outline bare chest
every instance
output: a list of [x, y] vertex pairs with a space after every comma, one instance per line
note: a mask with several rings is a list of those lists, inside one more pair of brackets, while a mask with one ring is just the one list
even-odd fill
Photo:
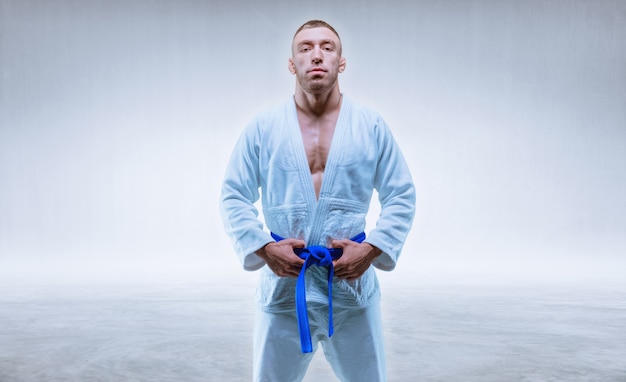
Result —
[[305, 121], [301, 121], [300, 126], [304, 147], [310, 169], [312, 174], [324, 171], [330, 150], [333, 136], [335, 130], [336, 120], [328, 120], [315, 122]]
[[300, 128], [304, 147], [312, 179], [316, 194], [319, 198], [319, 193], [321, 186], [323, 175], [330, 151], [333, 137], [338, 116], [334, 115], [320, 120], [308, 120], [305, 118], [299, 117]]

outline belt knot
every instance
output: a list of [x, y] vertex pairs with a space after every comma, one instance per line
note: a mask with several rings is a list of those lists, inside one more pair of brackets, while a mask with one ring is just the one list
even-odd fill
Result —
[[332, 259], [331, 254], [328, 248], [320, 246], [308, 246], [300, 255], [302, 258], [302, 253], [309, 253], [308, 257], [312, 257], [316, 260], [312, 265], [323, 266], [331, 266], [333, 258]]

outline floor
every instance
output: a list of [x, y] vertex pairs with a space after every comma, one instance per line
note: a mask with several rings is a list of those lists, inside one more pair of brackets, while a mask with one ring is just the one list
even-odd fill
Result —
[[[60, 381], [249, 381], [251, 377], [251, 344], [254, 307], [254, 286], [249, 283], [230, 284], [108, 285], [104, 284], [60, 285], [0, 285], [0, 382]], [[626, 289], [623, 283], [484, 283], [423, 282], [410, 284], [383, 284], [383, 310], [389, 381], [457, 382], [488, 381], [498, 382], [517, 381], [626, 381]], [[319, 351], [310, 366], [305, 381], [337, 381]]]

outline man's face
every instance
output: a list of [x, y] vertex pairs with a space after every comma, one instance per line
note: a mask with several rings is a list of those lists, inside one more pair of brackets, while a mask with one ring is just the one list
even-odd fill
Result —
[[322, 27], [303, 29], [294, 38], [292, 46], [292, 58], [289, 59], [289, 69], [291, 73], [296, 75], [299, 86], [306, 92], [315, 93], [321, 93], [331, 88], [336, 84], [338, 75], [345, 69], [345, 60], [341, 55], [341, 43], [338, 37], [329, 29]]

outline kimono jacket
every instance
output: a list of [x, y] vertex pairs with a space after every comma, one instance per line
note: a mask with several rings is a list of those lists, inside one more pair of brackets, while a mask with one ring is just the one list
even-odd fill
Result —
[[[320, 245], [328, 247], [333, 239], [351, 238], [365, 229], [367, 213], [374, 188], [378, 192], [381, 211], [375, 227], [367, 235], [366, 241], [383, 252], [371, 265], [382, 270], [392, 270], [395, 266], [412, 223], [415, 206], [415, 190], [408, 167], [386, 123], [377, 113], [353, 103], [344, 96], [335, 129], [318, 199], [316, 196], [300, 130], [294, 99], [275, 109], [261, 114], [248, 125], [236, 145], [227, 168], [221, 195], [221, 212], [226, 232], [231, 238], [244, 270], [262, 269], [257, 295], [258, 307], [268, 313], [294, 309], [296, 278], [277, 277], [254, 252], [273, 240], [264, 227], [254, 203], [261, 197], [262, 212], [266, 228], [284, 238], [297, 238], [305, 241], [306, 245]], [[338, 307], [365, 307], [378, 301], [380, 295], [375, 270], [371, 267], [359, 279], [352, 281], [335, 278], [333, 282], [333, 306]], [[328, 303], [327, 286], [328, 269], [314, 266], [306, 271], [307, 301]]]

